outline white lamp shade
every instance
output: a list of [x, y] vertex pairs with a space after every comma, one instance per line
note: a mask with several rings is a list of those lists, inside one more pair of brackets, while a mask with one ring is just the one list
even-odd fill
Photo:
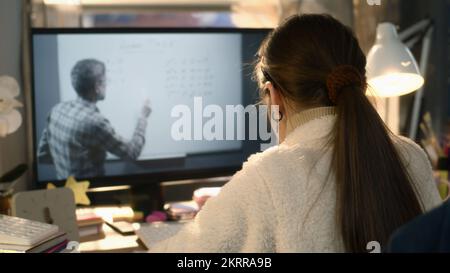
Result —
[[389, 23], [381, 23], [377, 29], [377, 36], [375, 45], [371, 49], [367, 57], [367, 71], [368, 83], [374, 93], [368, 92], [369, 95], [373, 95], [381, 97], [392, 97], [405, 95], [414, 92], [423, 86], [424, 80], [420, 72], [416, 61], [410, 50], [400, 41], [395, 26]]

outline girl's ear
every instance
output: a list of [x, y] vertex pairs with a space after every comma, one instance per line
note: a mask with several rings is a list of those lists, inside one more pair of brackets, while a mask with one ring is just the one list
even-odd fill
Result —
[[273, 85], [269, 80], [268, 82], [266, 82], [264, 86], [265, 90], [268, 90], [268, 96], [270, 100], [270, 104], [279, 106], [279, 110], [283, 113], [285, 113], [285, 107], [283, 99], [281, 94], [280, 93]]

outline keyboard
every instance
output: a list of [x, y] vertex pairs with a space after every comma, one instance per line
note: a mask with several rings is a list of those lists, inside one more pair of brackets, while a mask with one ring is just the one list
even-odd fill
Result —
[[189, 221], [184, 221], [182, 222], [164, 222], [148, 224], [142, 224], [136, 232], [137, 236], [148, 249], [149, 249], [155, 244], [159, 242], [169, 238], [177, 233]]
[[48, 224], [16, 217], [8, 216], [0, 214], [0, 244], [10, 244], [17, 245], [32, 246], [41, 241], [55, 234], [59, 231], [59, 227], [55, 225]]

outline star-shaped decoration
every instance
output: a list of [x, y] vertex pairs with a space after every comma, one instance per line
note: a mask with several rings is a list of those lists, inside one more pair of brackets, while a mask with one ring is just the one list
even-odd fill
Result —
[[[67, 180], [65, 186], [65, 187], [69, 188], [73, 191], [75, 199], [75, 203], [77, 204], [84, 205], [90, 205], [90, 200], [86, 194], [88, 187], [89, 189], [90, 182], [88, 181], [76, 181], [76, 180], [73, 176], [69, 176]], [[56, 187], [53, 183], [48, 183], [47, 185], [47, 189], [52, 189], [56, 188]]]
[[73, 176], [70, 176], [67, 180], [65, 186], [73, 190], [76, 204], [85, 205], [90, 205], [90, 201], [86, 194], [87, 189], [89, 188], [90, 182], [88, 181], [83, 181], [77, 182]]

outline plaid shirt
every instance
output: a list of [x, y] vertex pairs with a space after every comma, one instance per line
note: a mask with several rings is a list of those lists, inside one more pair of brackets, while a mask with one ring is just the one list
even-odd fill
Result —
[[107, 151], [123, 159], [129, 159], [134, 160], [138, 158], [143, 148], [145, 141], [145, 133], [147, 125], [147, 121], [144, 117], [139, 119], [135, 130], [131, 140], [127, 141], [117, 134], [109, 122], [99, 111], [95, 104], [78, 98], [74, 101], [64, 102], [57, 105], [53, 108], [49, 116], [47, 128], [44, 131], [39, 144], [38, 151], [38, 157], [40, 162], [45, 163], [54, 163], [56, 170], [57, 178], [62, 180], [72, 175], [76, 177], [94, 177], [104, 175], [104, 164], [106, 157]]

